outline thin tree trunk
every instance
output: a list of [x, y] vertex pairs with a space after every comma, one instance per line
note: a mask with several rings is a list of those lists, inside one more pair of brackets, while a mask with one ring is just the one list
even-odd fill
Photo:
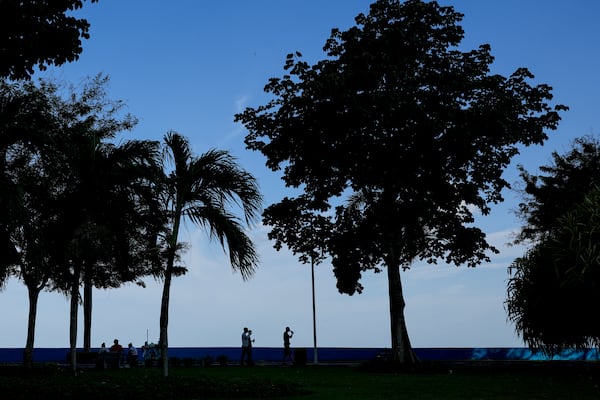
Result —
[[409, 338], [404, 314], [405, 302], [403, 296], [403, 292], [400, 274], [400, 265], [387, 265], [389, 290], [390, 308], [391, 333], [392, 351], [395, 362], [404, 367], [409, 367], [415, 364], [417, 359], [411, 346]]
[[182, 210], [180, 206], [176, 206], [174, 213], [173, 226], [169, 243], [169, 247], [167, 257], [167, 264], [165, 269], [165, 273], [163, 291], [161, 303], [160, 326], [160, 343], [162, 368], [164, 377], [168, 377], [168, 326], [170, 294], [170, 288], [175, 258], [177, 249], [178, 237], [178, 233], [180, 225], [181, 214]]
[[160, 326], [160, 333], [159, 344], [161, 352], [161, 360], [163, 376], [168, 378], [168, 319], [170, 295], [170, 287], [172, 275], [172, 261], [168, 263], [165, 273], [163, 291], [161, 303]]
[[72, 371], [77, 376], [77, 360], [76, 356], [77, 332], [78, 312], [79, 296], [79, 268], [75, 267], [73, 272], [73, 278], [71, 286], [70, 303], [70, 328], [69, 332], [70, 342], [70, 360]]
[[34, 346], [35, 330], [37, 310], [37, 305], [40, 291], [42, 287], [32, 287], [28, 286], [29, 311], [28, 318], [27, 336], [26, 343], [23, 356], [23, 367], [30, 369], [33, 367], [33, 354]]
[[91, 337], [92, 315], [92, 295], [93, 287], [91, 277], [90, 268], [87, 268], [84, 278], [83, 306], [84, 316], [84, 323], [83, 352], [91, 352]]

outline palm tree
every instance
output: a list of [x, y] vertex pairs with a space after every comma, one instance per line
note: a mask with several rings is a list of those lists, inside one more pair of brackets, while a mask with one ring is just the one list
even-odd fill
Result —
[[[169, 160], [170, 164], [165, 163], [162, 182], [161, 201], [169, 221], [165, 231], [164, 244], [165, 266], [161, 273], [164, 282], [161, 305], [160, 324], [160, 341], [163, 376], [168, 377], [168, 339], [167, 335], [170, 288], [172, 277], [185, 271], [175, 266], [181, 247], [178, 241], [180, 226], [183, 219], [187, 219], [194, 224], [209, 229], [211, 239], [217, 239], [223, 249], [228, 252], [232, 269], [240, 272], [243, 279], [248, 279], [254, 272], [258, 259], [253, 243], [244, 231], [243, 222], [247, 225], [256, 220], [259, 216], [262, 204], [262, 198], [255, 178], [237, 165], [234, 158], [227, 151], [211, 150], [198, 157], [193, 156], [187, 139], [175, 132], [169, 132], [164, 136], [165, 150], [165, 160]], [[240, 207], [243, 212], [243, 218], [239, 218], [229, 210], [235, 206]]]
[[79, 299], [79, 287], [83, 283], [84, 327], [84, 350], [89, 351], [91, 346], [92, 287], [105, 288], [118, 287], [124, 282], [139, 280], [140, 276], [152, 274], [153, 231], [157, 220], [151, 216], [160, 214], [153, 211], [159, 207], [151, 203], [152, 197], [149, 177], [157, 175], [153, 164], [158, 153], [157, 143], [141, 141], [130, 141], [120, 145], [103, 142], [92, 134], [86, 134], [74, 141], [78, 146], [77, 156], [71, 159], [73, 169], [77, 172], [71, 186], [74, 190], [65, 199], [64, 221], [69, 230], [66, 236], [71, 239], [66, 243], [66, 277], [62, 283], [71, 298], [71, 350], [74, 355], [77, 327], [77, 311]]
[[151, 227], [157, 223], [153, 215], [158, 206], [153, 203], [150, 194], [150, 176], [156, 173], [155, 165], [158, 143], [146, 141], [129, 141], [119, 145], [104, 143], [97, 144], [87, 165], [83, 196], [88, 206], [84, 211], [97, 227], [93, 245], [96, 251], [90, 253], [96, 257], [86, 262], [83, 273], [84, 299], [84, 351], [91, 351], [92, 288], [112, 288], [120, 286], [124, 282], [137, 281], [138, 284], [143, 285], [139, 278], [150, 273], [152, 266], [149, 255], [153, 250], [150, 246]]

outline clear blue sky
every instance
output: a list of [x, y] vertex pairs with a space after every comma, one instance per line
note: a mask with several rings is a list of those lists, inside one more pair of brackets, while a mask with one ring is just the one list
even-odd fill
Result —
[[[124, 100], [141, 123], [122, 138], [159, 139], [170, 129], [189, 137], [196, 154], [214, 148], [229, 150], [259, 181], [267, 204], [277, 201], [287, 193], [278, 176], [266, 169], [262, 155], [245, 150], [243, 127], [232, 122], [235, 112], [266, 102], [262, 89], [270, 77], [281, 76], [286, 53], [298, 50], [312, 63], [323, 57], [322, 47], [333, 27], [345, 29], [353, 25], [356, 14], [368, 11], [369, 0], [225, 0], [215, 1], [101, 0], [96, 4], [87, 4], [81, 13], [91, 22], [91, 38], [84, 42], [84, 52], [77, 62], [49, 71], [50, 76], [75, 84], [100, 72], [111, 76], [110, 98]], [[524, 164], [530, 171], [549, 162], [551, 151], [564, 152], [573, 138], [600, 130], [596, 100], [600, 86], [597, 30], [600, 2], [593, 0], [457, 0], [440, 2], [466, 14], [462, 24], [466, 32], [464, 50], [489, 42], [496, 60], [492, 71], [507, 75], [519, 67], [528, 67], [535, 75], [536, 82], [553, 86], [556, 101], [571, 107], [545, 146], [525, 149], [515, 162]], [[295, 331], [292, 346], [312, 346], [310, 270], [285, 251], [276, 252], [266, 238], [267, 228], [258, 227], [251, 233], [260, 251], [261, 263], [255, 277], [246, 283], [229, 269], [227, 259], [217, 244], [208, 242], [207, 235], [189, 225], [183, 237], [191, 246], [184, 258], [190, 273], [173, 281], [168, 341], [171, 346], [239, 346], [243, 326], [253, 329], [257, 346], [281, 346], [281, 335], [286, 324]], [[524, 250], [505, 246], [519, 223], [512, 211], [518, 199], [513, 192], [506, 192], [506, 202], [494, 208], [491, 215], [478, 221], [501, 252], [491, 263], [474, 269], [419, 264], [402, 274], [407, 304], [406, 313], [409, 334], [414, 347], [504, 347], [523, 346], [507, 319], [504, 307], [508, 264]], [[390, 347], [386, 274], [365, 274], [363, 295], [338, 295], [329, 263], [319, 265], [316, 275], [317, 323], [319, 346], [362, 347]], [[93, 346], [116, 339], [141, 345], [146, 338], [157, 341], [161, 285], [149, 278], [145, 289], [133, 285], [111, 291], [95, 291], [94, 304]], [[45, 293], [40, 297], [35, 347], [68, 347], [68, 299], [56, 293]], [[27, 298], [23, 285], [13, 279], [0, 295], [4, 321], [0, 347], [23, 347], [26, 338]], [[518, 180], [514, 164], [505, 174], [509, 182]]]

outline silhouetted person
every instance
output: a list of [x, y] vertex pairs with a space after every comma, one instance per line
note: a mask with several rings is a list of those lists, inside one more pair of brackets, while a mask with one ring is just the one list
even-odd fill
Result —
[[246, 359], [248, 365], [252, 365], [251, 344], [251, 334], [248, 328], [244, 326], [243, 332], [241, 337], [242, 343], [242, 351], [240, 365], [243, 366], [244, 364], [244, 359]]
[[114, 339], [113, 345], [110, 348], [110, 352], [115, 352], [122, 353], [123, 349], [123, 348], [119, 343], [118, 339]]
[[98, 352], [98, 356], [96, 362], [96, 368], [99, 369], [105, 369], [107, 368], [107, 364], [106, 359], [109, 352], [109, 350], [106, 346], [105, 342], [103, 342], [100, 347]]
[[113, 353], [118, 354], [118, 359], [116, 365], [117, 367], [120, 366], [123, 360], [123, 348], [119, 343], [118, 339], [114, 339], [113, 344], [110, 348], [109, 352]]
[[249, 340], [248, 353], [249, 357], [248, 358], [248, 365], [251, 366], [253, 365], [252, 351], [253, 347], [253, 343], [255, 340], [256, 339], [252, 338], [252, 330], [248, 330], [248, 336]]
[[283, 335], [284, 348], [283, 357], [283, 361], [284, 365], [286, 363], [286, 359], [289, 359], [291, 363], [292, 362], [293, 362], [292, 354], [290, 346], [290, 340], [294, 333], [289, 327], [286, 327], [284, 332]]
[[130, 342], [128, 346], [127, 357], [127, 362], [130, 366], [131, 367], [137, 367], [138, 361], [138, 354], [137, 350], [134, 345]]

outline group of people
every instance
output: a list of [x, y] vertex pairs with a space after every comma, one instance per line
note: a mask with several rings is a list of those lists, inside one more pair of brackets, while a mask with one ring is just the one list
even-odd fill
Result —
[[[135, 346], [131, 343], [129, 343], [126, 352], [118, 339], [114, 339], [113, 344], [110, 348], [107, 348], [105, 343], [102, 343], [99, 352], [102, 353], [108, 352], [120, 354], [121, 356], [125, 356], [126, 362], [132, 367], [138, 366], [138, 352]], [[242, 351], [240, 365], [244, 366], [244, 363], [249, 366], [253, 365], [252, 354], [252, 347], [255, 340], [252, 336], [252, 330], [244, 326], [241, 338], [242, 340]], [[284, 346], [282, 363], [293, 362], [290, 341], [294, 333], [288, 326], [283, 333], [283, 342]], [[153, 350], [155, 351], [156, 346], [149, 346], [146, 342], [143, 348], [144, 358], [146, 358], [146, 353], [150, 354]]]
[[108, 352], [120, 354], [122, 356], [124, 355], [127, 363], [132, 367], [138, 366], [138, 353], [136, 347], [130, 342], [128, 345], [127, 351], [125, 353], [123, 346], [120, 344], [118, 339], [114, 339], [113, 344], [110, 348], [107, 349], [106, 344], [103, 342], [98, 352], [103, 353]]
[[[240, 365], [244, 367], [244, 361], [246, 361], [246, 365], [251, 366], [253, 365], [252, 354], [252, 346], [255, 340], [252, 336], [252, 330], [244, 326], [243, 331], [241, 338], [242, 342], [242, 349]], [[291, 350], [290, 341], [293, 336], [294, 332], [289, 328], [291, 327], [286, 327], [283, 333], [283, 341], [284, 345], [283, 354], [283, 358], [282, 362], [284, 365], [288, 361], [293, 363], [293, 359]]]

